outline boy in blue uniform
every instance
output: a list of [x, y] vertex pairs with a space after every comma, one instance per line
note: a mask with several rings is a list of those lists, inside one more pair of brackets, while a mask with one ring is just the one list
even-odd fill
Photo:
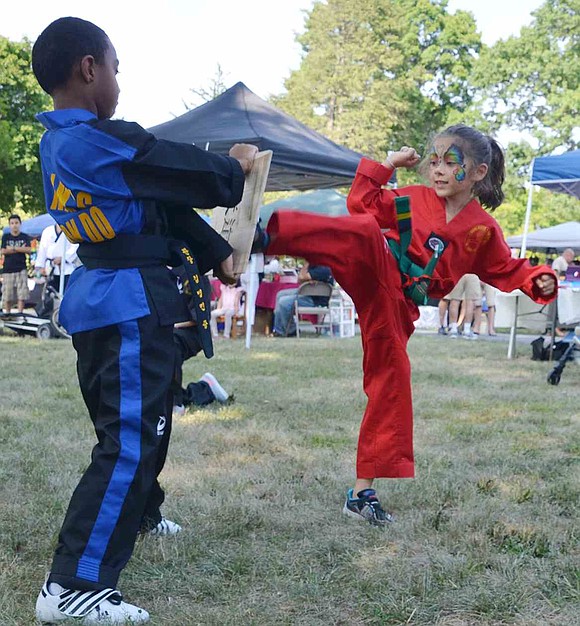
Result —
[[119, 95], [116, 52], [105, 32], [93, 24], [76, 18], [62, 18], [49, 25], [34, 44], [32, 59], [34, 73], [41, 87], [52, 96], [55, 110], [37, 115], [47, 130], [41, 141], [40, 150], [47, 208], [72, 243], [79, 243], [78, 254], [84, 265], [73, 273], [60, 312], [61, 322], [73, 337], [80, 387], [98, 438], [90, 464], [73, 494], [59, 537], [51, 572], [36, 602], [37, 617], [44, 622], [57, 622], [73, 616], [88, 624], [118, 624], [144, 622], [150, 618], [145, 610], [124, 602], [116, 587], [119, 574], [129, 559], [138, 533], [174, 534], [180, 526], [161, 518], [160, 507], [165, 496], [156, 479], [165, 461], [171, 426], [171, 385], [174, 367], [173, 325], [190, 317], [167, 266], [183, 265], [194, 288], [201, 341], [206, 357], [212, 354], [208, 323], [208, 296], [202, 288], [201, 275], [210, 269], [227, 282], [233, 282], [230, 246], [190, 207], [235, 206], [241, 198], [246, 173], [250, 171], [257, 148], [239, 143], [226, 158], [186, 144], [160, 141], [136, 124], [111, 120]]

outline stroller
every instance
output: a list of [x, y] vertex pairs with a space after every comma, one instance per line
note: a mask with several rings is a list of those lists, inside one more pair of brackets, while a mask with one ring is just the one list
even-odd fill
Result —
[[[562, 341], [566, 342], [569, 344], [559, 358], [556, 364], [548, 375], [547, 382], [552, 385], [558, 385], [562, 374], [568, 362], [580, 359], [580, 326], [577, 326], [574, 332], [570, 332]], [[577, 355], [574, 354], [576, 351]]]
[[0, 325], [14, 331], [19, 335], [33, 335], [39, 339], [44, 340], [56, 337], [71, 338], [59, 321], [59, 311], [61, 300], [60, 293], [51, 280], [55, 275], [52, 273], [44, 279], [41, 299], [35, 309], [36, 314], [20, 313], [0, 314]]

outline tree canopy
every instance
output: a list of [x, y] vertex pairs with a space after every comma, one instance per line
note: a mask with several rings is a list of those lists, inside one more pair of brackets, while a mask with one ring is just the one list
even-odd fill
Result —
[[[472, 14], [460, 10], [450, 15], [447, 0], [326, 0], [317, 0], [307, 15], [304, 33], [296, 37], [304, 52], [301, 65], [285, 82], [287, 93], [273, 100], [285, 111], [339, 143], [382, 161], [387, 151], [408, 144], [423, 150], [431, 135], [445, 125], [462, 121], [494, 134], [505, 129], [526, 133], [531, 141], [520, 141], [507, 146], [508, 177], [505, 185], [508, 202], [495, 213], [506, 232], [520, 232], [525, 211], [529, 165], [534, 156], [550, 153], [554, 148], [569, 149], [579, 146], [578, 112], [580, 71], [580, 0], [546, 0], [520, 34], [498, 42], [490, 47], [483, 45]], [[578, 210], [578, 200], [541, 191], [532, 221], [539, 227], [567, 220]], [[401, 171], [400, 183], [415, 179], [415, 175]]]
[[469, 77], [481, 45], [473, 17], [462, 10], [451, 16], [447, 11], [447, 0], [363, 0], [353, 3], [348, 0], [329, 0], [315, 3], [306, 21], [305, 32], [297, 38], [303, 49], [302, 65], [286, 81], [287, 94], [276, 99], [276, 103], [287, 112], [339, 143], [372, 156], [384, 155], [387, 149], [402, 143], [423, 144], [430, 133], [445, 123], [451, 110], [463, 110], [470, 104], [472, 93]]
[[38, 144], [44, 128], [33, 118], [36, 113], [49, 107], [49, 99], [39, 87], [31, 70], [31, 45], [29, 41], [15, 42], [0, 36], [0, 213], [10, 213], [18, 206], [33, 213], [37, 213], [44, 209], [42, 183], [38, 153]]
[[483, 49], [474, 72], [474, 83], [479, 89], [479, 106], [484, 116], [496, 126], [501, 125], [528, 132], [538, 143], [536, 154], [546, 154], [559, 147], [574, 149], [578, 147], [580, 140], [578, 116], [580, 105], [580, 0], [547, 0], [533, 14], [533, 20], [531, 24], [522, 28], [520, 34], [497, 42], [494, 46]]

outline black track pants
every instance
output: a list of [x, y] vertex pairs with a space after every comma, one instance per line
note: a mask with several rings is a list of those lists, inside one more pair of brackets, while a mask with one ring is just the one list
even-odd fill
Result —
[[73, 343], [78, 355], [77, 368], [81, 390], [99, 441], [93, 449], [91, 462], [73, 494], [60, 534], [51, 572], [51, 580], [72, 589], [97, 589], [116, 586], [119, 574], [131, 556], [140, 526], [155, 525], [161, 519], [159, 508], [165, 496], [156, 478], [164, 466], [170, 436], [172, 400], [169, 393], [174, 369], [175, 355], [172, 326], [159, 326], [156, 316], [151, 316], [73, 335]]

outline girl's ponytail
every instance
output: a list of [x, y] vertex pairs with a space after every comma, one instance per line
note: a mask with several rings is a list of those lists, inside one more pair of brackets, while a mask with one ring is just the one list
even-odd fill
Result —
[[488, 171], [486, 176], [483, 180], [476, 183], [473, 190], [483, 206], [493, 210], [502, 204], [505, 197], [502, 187], [505, 179], [505, 161], [503, 151], [497, 142], [491, 136], [485, 136], [490, 148], [491, 154], [490, 162], [488, 164]]
[[488, 171], [484, 179], [476, 183], [473, 188], [473, 194], [478, 197], [481, 204], [492, 211], [502, 203], [505, 197], [502, 188], [505, 178], [505, 161], [503, 152], [496, 140], [471, 127], [461, 124], [448, 127], [439, 136], [447, 136], [456, 137], [460, 140], [460, 144], [465, 151], [473, 160], [476, 166], [485, 163], [488, 167]]

